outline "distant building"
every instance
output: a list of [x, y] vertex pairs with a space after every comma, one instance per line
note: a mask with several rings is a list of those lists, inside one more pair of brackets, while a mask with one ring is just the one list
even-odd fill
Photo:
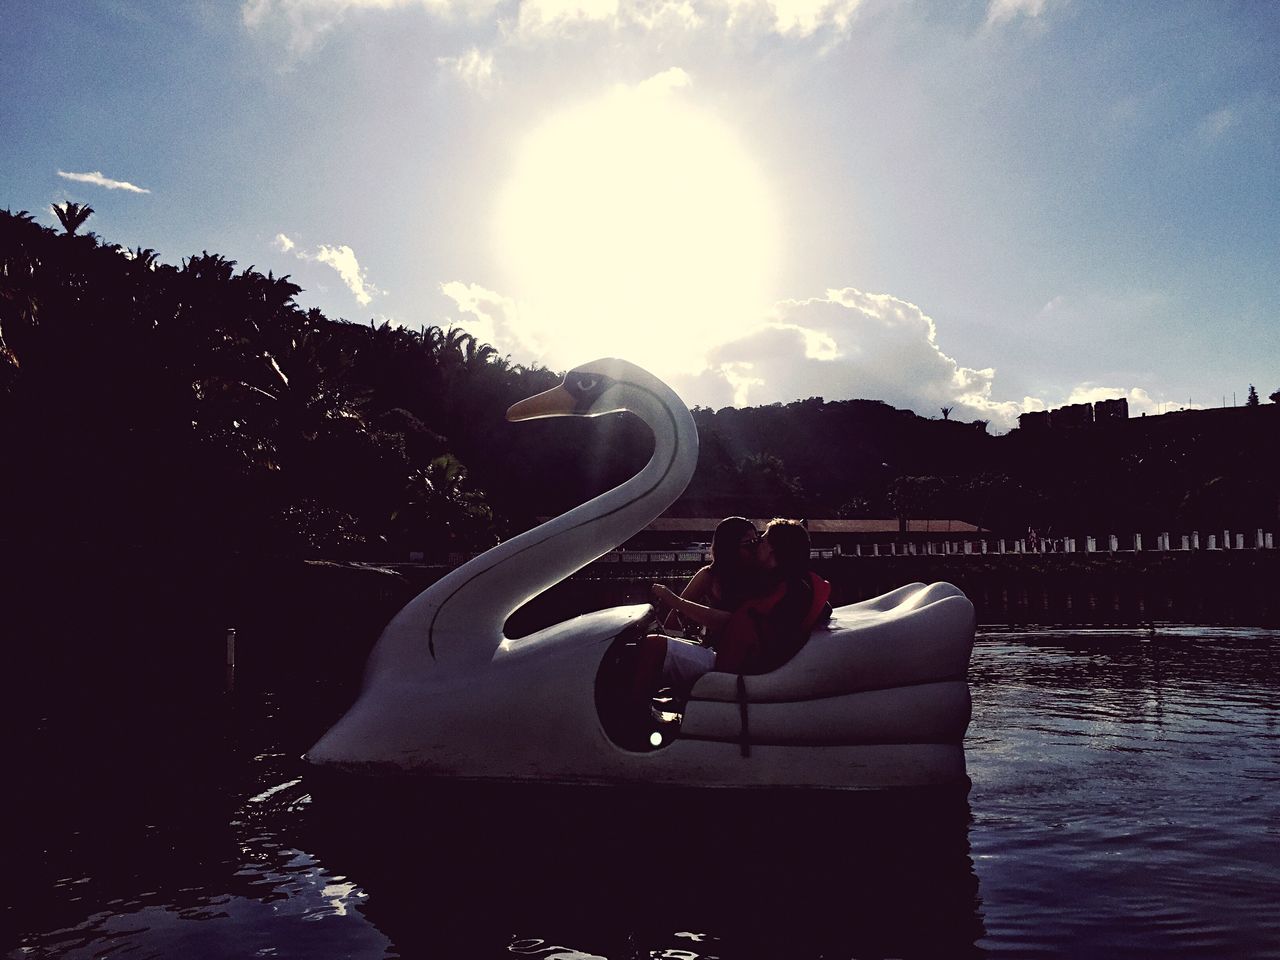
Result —
[[1051, 429], [1072, 429], [1090, 426], [1098, 422], [1124, 421], [1128, 419], [1128, 409], [1127, 398], [1101, 400], [1091, 404], [1085, 403], [1068, 405], [1048, 411], [1033, 411], [1019, 415], [1019, 429], [1036, 433]]
[[1037, 432], [1049, 429], [1051, 424], [1049, 411], [1033, 411], [1019, 415], [1018, 421], [1020, 429], [1030, 432]]
[[1092, 404], [1083, 403], [1069, 405], [1053, 410], [1051, 416], [1051, 424], [1054, 429], [1085, 427], [1092, 425], [1094, 421], [1094, 413]]
[[1122, 398], [1103, 400], [1094, 403], [1094, 416], [1095, 422], [1119, 421], [1127, 420], [1129, 416], [1127, 398]]

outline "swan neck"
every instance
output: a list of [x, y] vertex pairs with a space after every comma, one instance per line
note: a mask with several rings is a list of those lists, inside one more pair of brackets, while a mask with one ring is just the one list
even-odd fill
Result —
[[638, 389], [629, 397], [626, 409], [640, 416], [654, 434], [654, 451], [646, 464], [635, 476], [591, 500], [501, 544], [451, 572], [416, 598], [389, 624], [376, 654], [386, 647], [387, 656], [378, 656], [379, 669], [402, 669], [413, 648], [427, 655], [423, 663], [431, 669], [474, 668], [489, 662], [505, 637], [504, 626], [511, 614], [539, 594], [631, 538], [670, 506], [686, 487], [696, 466], [698, 445], [696, 427], [688, 410], [673, 392], [661, 384], [664, 394], [654, 389]]

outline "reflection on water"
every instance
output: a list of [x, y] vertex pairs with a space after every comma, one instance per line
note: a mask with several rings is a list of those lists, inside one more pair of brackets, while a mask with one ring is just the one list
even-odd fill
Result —
[[981, 933], [967, 839], [969, 811], [962, 795], [886, 804], [855, 797], [763, 798], [737, 793], [690, 796], [659, 791], [469, 790], [430, 790], [368, 804], [383, 813], [351, 824], [352, 806], [344, 799], [316, 793], [316, 848], [334, 867], [359, 878], [369, 898], [365, 913], [408, 955], [424, 955], [502, 954], [515, 936], [607, 957], [668, 956], [840, 956], [889, 953], [968, 956]]
[[236, 703], [220, 697], [144, 702], [135, 691], [81, 690], [83, 709], [56, 717], [46, 713], [22, 744], [26, 773], [14, 792], [19, 806], [6, 841], [4, 944], [21, 943], [9, 957], [100, 957], [110, 952], [149, 957], [314, 956], [384, 955], [388, 940], [351, 911], [363, 894], [292, 843], [287, 832], [306, 807], [293, 745], [281, 749], [277, 697], [267, 694]]
[[296, 757], [340, 710], [344, 692], [301, 678], [262, 674], [234, 695], [86, 686], [73, 691], [36, 687], [17, 697], [17, 814], [5, 827], [3, 946], [10, 957], [185, 956], [345, 957], [350, 956], [568, 957], [1280, 956], [1280, 798], [1280, 669], [1274, 632], [1161, 629], [1158, 634], [994, 632], [980, 636], [973, 663], [974, 719], [966, 749], [973, 786], [970, 796], [888, 801], [842, 794], [793, 799], [741, 794], [434, 788], [374, 796], [316, 782]]
[[976, 713], [968, 744], [974, 818], [971, 847], [982, 886], [987, 937], [980, 943], [995, 952], [1026, 952], [1049, 941], [1078, 956], [1280, 956], [1280, 921], [1273, 906], [1280, 898], [1280, 669], [1274, 632], [1163, 628], [1152, 633], [996, 633], [985, 636], [976, 650], [972, 675]]

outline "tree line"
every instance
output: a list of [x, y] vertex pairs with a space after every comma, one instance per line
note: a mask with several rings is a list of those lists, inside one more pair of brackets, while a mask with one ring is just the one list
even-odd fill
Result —
[[298, 285], [207, 251], [167, 266], [149, 249], [123, 249], [80, 230], [90, 209], [70, 204], [58, 209], [63, 233], [40, 226], [27, 213], [0, 212], [0, 444], [7, 466], [0, 474], [0, 494], [7, 508], [2, 539], [14, 544], [140, 544], [204, 550], [255, 550], [269, 553], [351, 555], [427, 542], [475, 550], [502, 533], [502, 524], [462, 459], [480, 443], [475, 424], [499, 418], [508, 404], [557, 381], [547, 369], [514, 365], [462, 330], [349, 323], [297, 306]]
[[[0, 497], [6, 508], [0, 542], [10, 550], [133, 547], [206, 552], [393, 559], [417, 549], [434, 558], [477, 550], [621, 482], [643, 464], [651, 449], [644, 428], [631, 418], [561, 419], [506, 425], [505, 407], [560, 381], [555, 371], [513, 362], [463, 330], [347, 322], [297, 305], [298, 285], [206, 251], [169, 266], [148, 248], [124, 249], [83, 230], [92, 209], [71, 203], [56, 208], [63, 230], [41, 227], [28, 213], [0, 212]], [[1054, 436], [989, 436], [985, 423], [923, 418], [876, 401], [811, 399], [785, 405], [693, 411], [702, 438], [698, 471], [674, 512], [690, 515], [952, 517], [1011, 532], [1086, 524], [1129, 529], [1144, 521], [1228, 522], [1234, 516], [1277, 515], [1276, 405], [1261, 407], [1262, 420], [1209, 423], [1165, 417]]]

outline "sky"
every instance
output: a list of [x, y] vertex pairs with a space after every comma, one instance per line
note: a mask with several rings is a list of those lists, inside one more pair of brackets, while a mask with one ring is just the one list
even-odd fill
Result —
[[691, 406], [755, 405], [810, 397], [879, 399], [926, 416], [989, 420], [993, 433], [1013, 427], [1020, 412], [1124, 395], [1133, 415], [1243, 402], [1250, 383], [1266, 398], [1280, 382], [1280, 2], [992, 0], [83, 0], [74, 4], [0, 0], [0, 205], [57, 226], [51, 203], [90, 203], [89, 229], [122, 247], [150, 247], [168, 264], [207, 250], [300, 284], [299, 303], [351, 321], [464, 327], [515, 362], [565, 369], [601, 356], [626, 356], [665, 378]]

